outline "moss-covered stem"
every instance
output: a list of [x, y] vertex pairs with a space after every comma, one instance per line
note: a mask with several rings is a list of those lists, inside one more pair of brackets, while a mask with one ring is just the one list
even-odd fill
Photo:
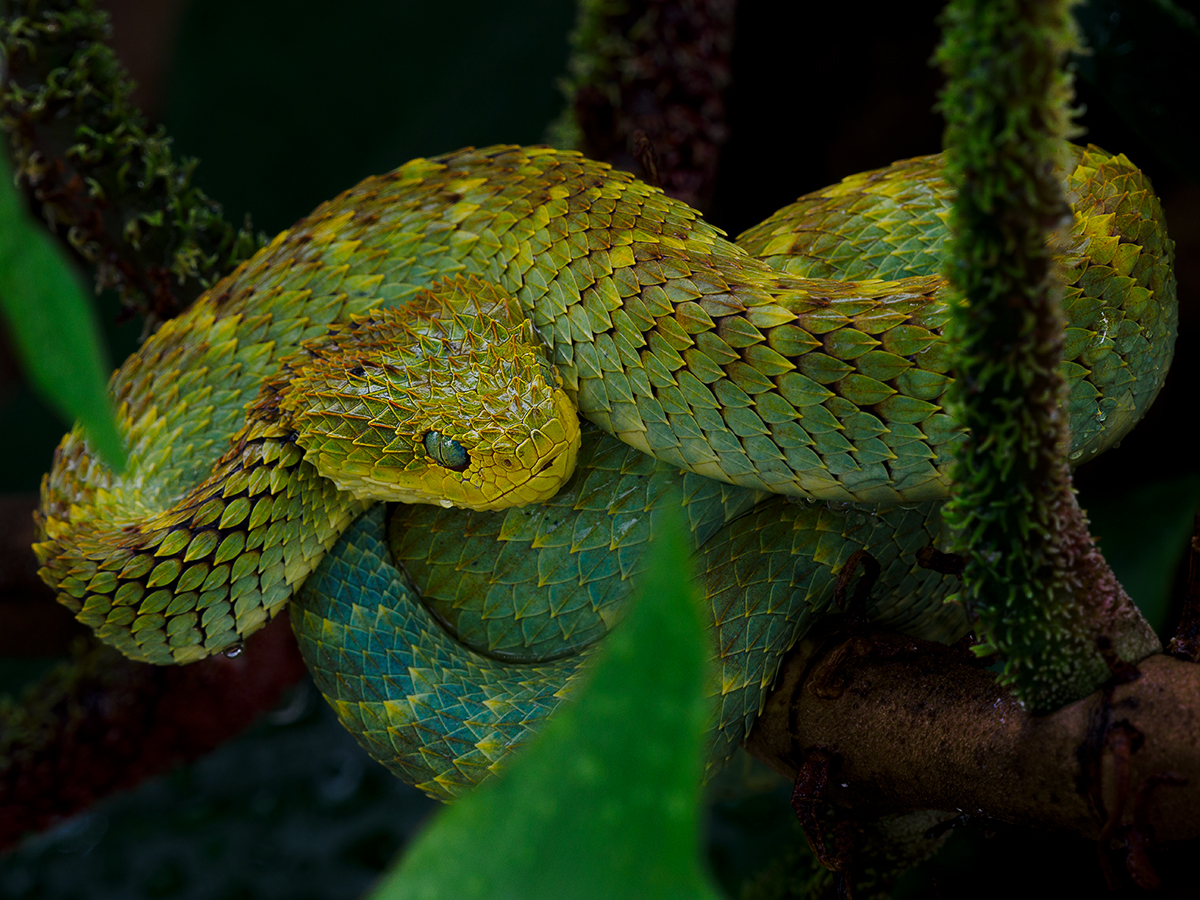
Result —
[[176, 160], [162, 128], [152, 132], [130, 98], [134, 86], [106, 42], [110, 32], [109, 15], [96, 9], [94, 0], [0, 0], [0, 47], [4, 70], [0, 75], [0, 124], [6, 133], [19, 179], [51, 229], [94, 270], [97, 288], [118, 288], [125, 304], [155, 322], [176, 315], [200, 293], [257, 250], [262, 241], [246, 225], [239, 230], [222, 219], [221, 207], [192, 184], [195, 160]]
[[1003, 679], [1032, 711], [1050, 710], [1085, 695], [1109, 677], [1114, 658], [1133, 662], [1160, 648], [1156, 637], [1115, 579], [1091, 538], [1076, 500], [1065, 458], [1068, 423], [1063, 413], [1061, 282], [1052, 235], [1071, 215], [1062, 184], [1060, 163], [1070, 129], [1071, 82], [1062, 65], [1075, 40], [1069, 0], [952, 0], [943, 15], [944, 38], [936, 56], [948, 78], [943, 100], [948, 178], [958, 193], [951, 214], [952, 239], [947, 274], [962, 303], [956, 304], [946, 330], [958, 354], [950, 412], [970, 429], [956, 456], [954, 493], [946, 514], [966, 563], [963, 597], [978, 616], [984, 652], [996, 649], [1006, 658]]

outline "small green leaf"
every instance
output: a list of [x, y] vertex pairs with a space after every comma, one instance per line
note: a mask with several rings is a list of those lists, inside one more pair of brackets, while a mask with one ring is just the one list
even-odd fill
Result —
[[29, 220], [15, 191], [8, 159], [0, 152], [0, 306], [27, 377], [43, 397], [69, 420], [81, 421], [91, 446], [110, 467], [119, 472], [126, 461], [106, 388], [106, 371], [93, 310], [69, 265], [47, 235]]
[[704, 732], [710, 708], [703, 695], [707, 654], [701, 601], [692, 579], [681, 518], [673, 511], [660, 524], [640, 593], [625, 622], [610, 635], [587, 684], [500, 777], [439, 815], [373, 895], [373, 900], [472, 900], [476, 898], [524, 900], [669, 898], [713, 900], [718, 896], [699, 864], [699, 806]]

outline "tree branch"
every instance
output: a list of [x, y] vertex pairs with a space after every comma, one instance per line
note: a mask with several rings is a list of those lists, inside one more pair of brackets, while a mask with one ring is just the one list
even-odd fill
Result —
[[19, 178], [50, 228], [94, 270], [97, 288], [118, 288], [125, 304], [155, 324], [178, 313], [203, 291], [256, 251], [263, 242], [246, 224], [239, 230], [224, 221], [220, 206], [192, 184], [195, 160], [176, 161], [164, 130], [150, 131], [140, 111], [129, 101], [134, 87], [107, 42], [111, 31], [107, 14], [95, 8], [94, 0], [6, 0], [0, 4], [0, 117]]
[[825, 664], [846, 642], [806, 638], [791, 654], [746, 745], [748, 751], [794, 780], [809, 750], [817, 747], [840, 757], [837, 777], [831, 779], [828, 800], [841, 806], [879, 814], [941, 808], [1047, 830], [1069, 831], [1090, 839], [1127, 837], [1132, 831], [1159, 841], [1200, 837], [1200, 754], [1196, 754], [1196, 736], [1200, 731], [1200, 667], [1160, 654], [1142, 661], [1135, 681], [1106, 687], [1046, 716], [1032, 716], [985, 670], [954, 649], [904, 638], [911, 652], [887, 658], [877, 654], [851, 658], [839, 666], [845, 689], [831, 692]]

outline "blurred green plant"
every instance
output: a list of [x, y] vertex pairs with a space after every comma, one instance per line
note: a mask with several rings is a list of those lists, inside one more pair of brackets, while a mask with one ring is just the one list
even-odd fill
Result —
[[97, 289], [116, 288], [127, 310], [145, 316], [147, 331], [183, 310], [200, 293], [257, 250], [266, 240], [253, 234], [248, 219], [240, 230], [225, 221], [221, 208], [194, 185], [196, 160], [176, 157], [163, 128], [151, 129], [132, 99], [134, 85], [108, 42], [112, 33], [109, 15], [93, 0], [0, 0], [0, 48], [6, 67], [0, 87], [0, 118], [20, 181], [50, 227], [74, 253], [91, 267]]
[[441, 813], [372, 896], [374, 900], [456, 900], [633, 898], [717, 898], [717, 893], [699, 862], [702, 758], [709, 705], [705, 698], [707, 643], [701, 596], [693, 578], [682, 519], [676, 511], [653, 540], [647, 573], [624, 623], [609, 636], [586, 685], [500, 777]]
[[70, 422], [81, 421], [91, 444], [110, 467], [118, 471], [124, 468], [125, 457], [111, 404], [105, 390], [109, 366], [101, 344], [95, 313], [74, 271], [44, 229], [32, 222], [13, 186], [12, 170], [6, 157], [0, 153], [0, 305], [22, 367], [41, 396]]

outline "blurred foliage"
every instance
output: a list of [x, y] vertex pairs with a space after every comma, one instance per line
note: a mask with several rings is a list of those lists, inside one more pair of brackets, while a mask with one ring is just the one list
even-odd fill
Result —
[[467, 145], [539, 142], [565, 101], [556, 85], [566, 67], [567, 35], [574, 22], [575, 4], [569, 0], [531, 0], [502, 4], [471, 0], [453, 3], [344, 0], [333, 15], [321, 0], [193, 0], [188, 7], [174, 55], [165, 123], [179, 151], [202, 159], [196, 178], [212, 196], [219, 197], [234, 222], [248, 212], [271, 233], [286, 228], [313, 208], [369, 175], [387, 172], [411, 158], [440, 154]]
[[1113, 490], [1092, 497], [1081, 492], [1080, 501], [1091, 521], [1091, 530], [1118, 579], [1154, 628], [1162, 635], [1173, 623], [1169, 619], [1172, 596], [1182, 593], [1175, 581], [1192, 535], [1194, 514], [1200, 510], [1200, 472], [1129, 490]]
[[400, 781], [363, 753], [308, 680], [297, 686], [288, 700], [254, 729], [197, 762], [117, 796], [28, 841], [0, 861], [0, 897], [10, 900], [135, 900], [139, 898], [295, 900], [353, 900], [360, 897], [436, 804]]
[[1090, 0], [1073, 8], [1087, 50], [1075, 55], [1074, 64], [1078, 77], [1095, 89], [1141, 139], [1152, 145], [1179, 173], [1200, 181], [1200, 166], [1194, 134], [1187, 120], [1196, 111], [1195, 88], [1200, 82], [1200, 29], [1193, 14], [1168, 0]]
[[607, 636], [584, 685], [498, 777], [443, 810], [414, 843], [371, 900], [535, 900], [628, 898], [717, 900], [699, 859], [700, 789], [707, 725], [713, 711], [704, 691], [711, 677], [703, 598], [695, 582], [679, 504], [665, 508], [660, 530], [652, 539], [645, 573], [624, 621]]
[[90, 267], [97, 290], [116, 288], [129, 315], [141, 314], [149, 327], [179, 313], [201, 292], [257, 250], [262, 240], [246, 225], [239, 231], [223, 220], [220, 206], [191, 184], [196, 160], [176, 159], [161, 127], [152, 131], [131, 99], [133, 85], [109, 43], [112, 33], [107, 12], [96, 8], [96, 0], [3, 0], [0, 41], [8, 71], [0, 93], [0, 118], [20, 181], [42, 217], [65, 245]]
[[24, 371], [47, 402], [61, 413], [67, 424], [82, 421], [90, 443], [109, 465], [120, 470], [124, 465], [124, 453], [106, 388], [108, 366], [99, 341], [95, 313], [75, 274], [47, 233], [29, 218], [15, 189], [8, 159], [0, 153], [0, 306]]

